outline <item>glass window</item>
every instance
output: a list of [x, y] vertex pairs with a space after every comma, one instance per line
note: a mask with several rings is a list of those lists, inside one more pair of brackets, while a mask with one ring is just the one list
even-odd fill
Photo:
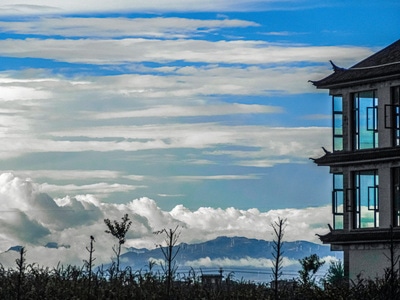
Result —
[[393, 226], [400, 226], [400, 168], [398, 167], [392, 169], [393, 183], [393, 194], [392, 192], [393, 198]]
[[334, 151], [338, 151], [343, 150], [343, 100], [341, 95], [336, 95], [332, 97], [333, 106], [333, 149]]
[[379, 210], [378, 189], [378, 185], [379, 181], [377, 171], [375, 170], [368, 171], [359, 171], [354, 173], [354, 201], [355, 207], [354, 214], [354, 227], [358, 228], [379, 227]]
[[396, 146], [400, 146], [400, 86], [396, 86], [398, 87], [393, 87], [391, 90], [392, 117], [392, 121], [393, 135], [394, 145]]
[[333, 174], [333, 193], [332, 198], [333, 220], [334, 229], [343, 229], [343, 222], [344, 200], [344, 191], [343, 174], [341, 173], [335, 173], [337, 174]]
[[378, 100], [375, 95], [375, 91], [366, 91], [353, 94], [354, 121], [354, 146], [355, 150], [373, 148], [378, 147]]

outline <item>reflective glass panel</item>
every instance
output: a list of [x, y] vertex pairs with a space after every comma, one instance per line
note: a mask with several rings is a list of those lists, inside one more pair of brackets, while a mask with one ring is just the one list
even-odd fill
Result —
[[343, 150], [343, 100], [341, 95], [335, 95], [332, 99], [333, 105], [332, 103], [333, 109], [333, 150], [335, 151], [339, 151]]
[[358, 228], [379, 227], [379, 212], [378, 189], [378, 176], [376, 170], [371, 171], [364, 171], [356, 172], [354, 177], [355, 185], [355, 227]]
[[333, 217], [334, 229], [343, 229], [343, 221], [344, 203], [344, 199], [343, 178], [343, 174], [339, 173], [335, 174], [333, 174], [333, 197], [332, 201], [333, 209]]
[[365, 91], [365, 92], [354, 93], [354, 125], [355, 149], [366, 149], [378, 147], [378, 100], [375, 96], [375, 91]]

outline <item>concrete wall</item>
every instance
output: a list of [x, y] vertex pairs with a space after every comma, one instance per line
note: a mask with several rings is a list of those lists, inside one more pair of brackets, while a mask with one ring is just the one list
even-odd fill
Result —
[[388, 257], [390, 257], [388, 248], [384, 249], [383, 245], [360, 245], [354, 246], [353, 244], [348, 251], [349, 266], [349, 279], [355, 280], [360, 273], [362, 278], [367, 278], [374, 279], [377, 277], [383, 278], [382, 277], [385, 273], [385, 268], [389, 268], [390, 264], [390, 261]]

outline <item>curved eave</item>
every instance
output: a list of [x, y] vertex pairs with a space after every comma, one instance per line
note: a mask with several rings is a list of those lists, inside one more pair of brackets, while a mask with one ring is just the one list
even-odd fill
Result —
[[392, 80], [396, 78], [400, 78], [400, 39], [390, 45], [370, 56], [353, 66], [347, 69], [338, 67], [331, 61], [330, 61], [334, 71], [332, 74], [318, 81], [311, 82], [318, 88], [323, 89], [328, 89], [346, 87], [352, 85], [357, 85], [388, 80]]
[[325, 235], [319, 235], [320, 240], [325, 244], [340, 245], [356, 244], [367, 243], [387, 243], [391, 241], [396, 242], [400, 242], [400, 232], [397, 228], [392, 231], [391, 232], [389, 228], [385, 229], [360, 229], [351, 231], [341, 230], [334, 230]]
[[330, 80], [324, 80], [328, 78], [326, 78], [319, 81], [311, 81], [316, 88], [319, 89], [331, 89], [344, 88], [346, 87], [360, 85], [373, 83], [386, 81], [400, 79], [400, 72], [395, 74], [382, 76], [370, 78], [358, 79], [342, 81]]
[[319, 158], [312, 160], [319, 166], [342, 166], [358, 164], [372, 163], [388, 161], [400, 161], [400, 148], [389, 147], [391, 148], [377, 148], [364, 150], [350, 151], [337, 151], [332, 153], [328, 152], [323, 156]]

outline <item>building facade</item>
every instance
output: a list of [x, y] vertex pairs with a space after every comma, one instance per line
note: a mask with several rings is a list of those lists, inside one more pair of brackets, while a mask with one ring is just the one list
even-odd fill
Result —
[[[382, 276], [391, 263], [400, 253], [400, 39], [392, 44], [348, 69], [340, 68], [332, 63], [334, 73], [325, 78], [312, 82], [318, 89], [328, 89], [332, 99], [333, 149], [313, 161], [320, 166], [328, 166], [333, 177], [332, 208], [333, 218], [329, 233], [320, 237], [322, 242], [331, 245], [332, 250], [343, 251], [345, 274], [351, 279], [361, 276], [373, 278]], [[390, 247], [396, 251], [390, 253]]]

